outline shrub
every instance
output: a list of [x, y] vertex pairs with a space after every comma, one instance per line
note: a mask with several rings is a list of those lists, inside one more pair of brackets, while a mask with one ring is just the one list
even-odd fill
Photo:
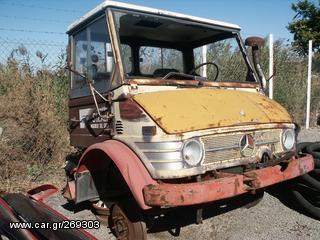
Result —
[[27, 64], [21, 64], [11, 57], [5, 65], [0, 65], [0, 126], [4, 129], [0, 140], [0, 190], [10, 190], [19, 188], [19, 184], [27, 184], [36, 180], [41, 175], [45, 176], [50, 168], [61, 165], [66, 154], [69, 150], [69, 145], [67, 127], [67, 104], [68, 84], [65, 72], [60, 68], [51, 71], [45, 68], [40, 71], [35, 71]]

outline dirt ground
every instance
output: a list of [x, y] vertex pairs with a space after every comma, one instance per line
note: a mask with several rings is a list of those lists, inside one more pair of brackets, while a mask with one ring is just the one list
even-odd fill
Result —
[[[280, 239], [300, 240], [301, 239], [312, 239], [316, 240], [320, 239], [320, 222], [299, 212], [299, 210], [293, 207], [288, 200], [290, 198], [283, 189], [285, 186], [281, 185], [267, 189], [263, 198], [257, 205], [250, 208], [246, 208], [247, 198], [243, 196], [227, 201], [222, 201], [206, 206], [203, 212], [204, 216], [203, 224], [196, 225], [195, 220], [196, 213], [194, 208], [190, 208], [178, 210], [171, 213], [167, 217], [161, 218], [156, 222], [154, 232], [148, 234], [148, 239], [160, 240], [169, 239], [195, 239], [199, 240], [210, 239], [232, 240]], [[59, 194], [47, 200], [48, 204], [72, 219], [95, 219], [92, 213], [84, 206], [77, 209], [67, 203]], [[299, 141], [320, 141], [320, 129], [313, 129], [309, 130], [302, 130], [299, 136]], [[108, 228], [104, 225], [98, 230], [88, 231], [99, 239], [115, 239]]]

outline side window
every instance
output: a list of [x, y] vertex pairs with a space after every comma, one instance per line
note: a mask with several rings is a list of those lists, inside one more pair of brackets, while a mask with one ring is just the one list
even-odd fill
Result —
[[[111, 48], [110, 39], [107, 32], [106, 19], [103, 17], [89, 25], [79, 32], [74, 35], [74, 48], [73, 63], [75, 70], [85, 75], [90, 79], [94, 80], [94, 87], [100, 92], [104, 92], [108, 91], [111, 85], [111, 76], [114, 65], [114, 60]], [[89, 89], [84, 78], [76, 74], [72, 74], [71, 97], [75, 98], [89, 95], [90, 93]]]
[[139, 51], [140, 65], [140, 72], [143, 74], [147, 75], [151, 75], [158, 69], [175, 69], [179, 71], [179, 72], [183, 72], [184, 68], [183, 61], [183, 55], [181, 51], [174, 49], [160, 48], [156, 47], [142, 46]]
[[130, 46], [126, 44], [122, 44], [120, 45], [121, 47], [122, 59], [124, 68], [124, 72], [127, 74], [130, 74], [132, 71], [132, 51]]

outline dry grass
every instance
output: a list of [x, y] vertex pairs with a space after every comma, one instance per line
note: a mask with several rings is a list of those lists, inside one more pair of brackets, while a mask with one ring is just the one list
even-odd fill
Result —
[[0, 126], [4, 129], [0, 140], [0, 192], [9, 191], [22, 191], [43, 182], [54, 182], [56, 176], [61, 180], [62, 167], [64, 163], [65, 156], [70, 150], [66, 125], [67, 103], [67, 90], [66, 78], [62, 71], [55, 72], [44, 70], [40, 72], [34, 73], [27, 65], [21, 66], [14, 59], [10, 59], [6, 65], [0, 67]]
[[[5, 65], [0, 65], [0, 125], [4, 130], [0, 138], [0, 192], [24, 191], [42, 183], [53, 183], [61, 186], [64, 179], [64, 172], [62, 168], [65, 162], [65, 157], [70, 151], [67, 128], [68, 96], [68, 82], [65, 72], [58, 67], [55, 71], [49, 70], [44, 66], [42, 70], [37, 72], [29, 65], [27, 50], [22, 47], [14, 51], [23, 59], [18, 62], [12, 56]], [[277, 68], [277, 73], [275, 77], [275, 99], [288, 109], [297, 123], [303, 123], [305, 117], [306, 83], [306, 60], [294, 54], [290, 48], [285, 46], [282, 41], [276, 41], [275, 46], [275, 64]], [[316, 117], [319, 113], [320, 85], [316, 84], [313, 88], [312, 111], [312, 125], [316, 124]], [[268, 64], [268, 50], [265, 46], [262, 50], [262, 64], [266, 71]], [[59, 65], [64, 65], [63, 57]]]

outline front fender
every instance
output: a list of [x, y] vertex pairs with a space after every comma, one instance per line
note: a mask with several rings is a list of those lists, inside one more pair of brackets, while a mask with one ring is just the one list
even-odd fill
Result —
[[[141, 161], [133, 151], [127, 146], [123, 143], [119, 141], [113, 140], [108, 140], [101, 143], [94, 144], [87, 148], [80, 159], [76, 172], [76, 176], [82, 175], [80, 173], [90, 172], [101, 169], [102, 164], [107, 164], [103, 161], [111, 160], [115, 165], [118, 169], [130, 190], [133, 196], [138, 204], [142, 209], [146, 209], [151, 208], [145, 205], [142, 189], [147, 185], [152, 184], [158, 185], [154, 178], [153, 180], [147, 170]], [[76, 177], [76, 193], [78, 186]], [[91, 184], [92, 182], [88, 183]]]

